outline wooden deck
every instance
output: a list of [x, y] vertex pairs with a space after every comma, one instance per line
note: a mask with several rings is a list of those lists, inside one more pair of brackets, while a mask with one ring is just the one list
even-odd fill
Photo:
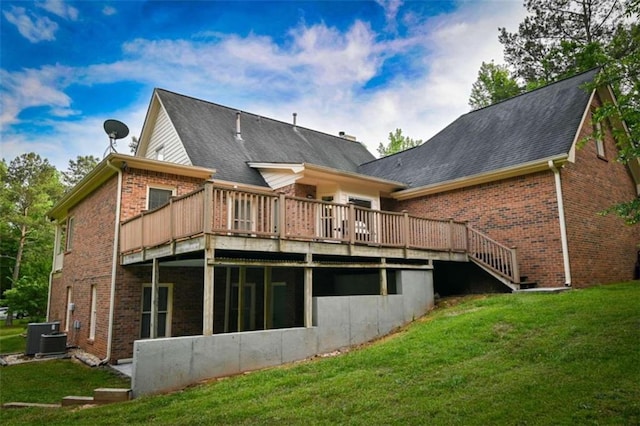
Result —
[[180, 197], [172, 198], [168, 204], [151, 211], [145, 212], [121, 223], [120, 234], [121, 264], [139, 263], [150, 259], [203, 250], [210, 241], [215, 249], [368, 257], [398, 259], [474, 261], [505, 282], [519, 283], [516, 250], [500, 244], [462, 222], [430, 219], [397, 212], [375, 210], [349, 205], [293, 197], [266, 192], [233, 190], [208, 183], [201, 189]]

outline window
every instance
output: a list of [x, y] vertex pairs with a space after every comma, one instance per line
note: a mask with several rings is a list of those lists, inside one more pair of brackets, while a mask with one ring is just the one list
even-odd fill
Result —
[[72, 289], [71, 287], [67, 287], [66, 294], [66, 303], [67, 301], [66, 308], [65, 327], [64, 331], [68, 333], [70, 329], [70, 325], [73, 309], [74, 307], [72, 303]]
[[[158, 310], [156, 320], [156, 337], [171, 337], [171, 318], [172, 296], [172, 285], [168, 284], [160, 284], [158, 287]], [[143, 288], [142, 303], [141, 332], [141, 338], [151, 338], [151, 295], [152, 289], [151, 284], [145, 284]]]
[[606, 155], [604, 145], [604, 134], [602, 124], [599, 120], [597, 122], [592, 112], [593, 139], [594, 137], [596, 147], [596, 151], [599, 158], [606, 159]]
[[89, 340], [95, 340], [96, 325], [97, 313], [97, 289], [96, 285], [91, 285], [91, 298], [90, 313], [89, 336]]
[[161, 147], [157, 148], [154, 154], [154, 158], [159, 161], [163, 161], [164, 159], [164, 146], [159, 146]]
[[66, 251], [71, 251], [72, 249], [73, 244], [74, 228], [74, 217], [72, 217], [68, 219], [67, 229], [66, 240]]
[[152, 210], [165, 204], [169, 202], [170, 198], [173, 196], [174, 190], [165, 188], [155, 188], [149, 187], [148, 190], [147, 209]]

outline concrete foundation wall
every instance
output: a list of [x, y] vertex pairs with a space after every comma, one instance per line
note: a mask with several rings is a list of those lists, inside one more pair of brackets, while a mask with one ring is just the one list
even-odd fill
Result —
[[135, 341], [134, 346], [134, 359], [132, 381], [133, 395], [137, 396], [178, 389], [205, 379], [220, 377], [282, 364], [307, 358], [314, 355], [366, 342], [389, 333], [394, 329], [426, 313], [434, 304], [432, 271], [397, 271], [398, 294], [385, 296], [352, 296], [318, 297], [313, 299], [313, 328], [295, 328], [200, 336], [195, 336]]

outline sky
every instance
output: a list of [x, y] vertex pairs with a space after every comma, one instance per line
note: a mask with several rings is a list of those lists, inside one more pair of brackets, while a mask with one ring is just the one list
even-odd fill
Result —
[[406, 0], [348, 1], [67, 1], [57, 0], [21, 1], [1, 0], [0, 5], [0, 156], [8, 162], [25, 152], [36, 152], [61, 170], [67, 170], [69, 160], [85, 154], [102, 158], [110, 143], [102, 125], [107, 118], [122, 121], [130, 128], [130, 135], [116, 144], [118, 152], [129, 153], [130, 137], [140, 135], [151, 96], [156, 87], [287, 122], [297, 113], [297, 125], [336, 135], [341, 131], [356, 137], [376, 156], [379, 142], [388, 142], [388, 133], [400, 127], [408, 137], [427, 140], [470, 109], [467, 102], [482, 61], [502, 63], [502, 47], [498, 41], [498, 27], [514, 32], [526, 14], [521, 0], [417, 1]]

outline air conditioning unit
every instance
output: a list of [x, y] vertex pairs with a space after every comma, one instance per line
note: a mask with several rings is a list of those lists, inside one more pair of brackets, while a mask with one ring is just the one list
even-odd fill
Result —
[[55, 322], [41, 323], [29, 323], [27, 330], [27, 339], [26, 346], [25, 355], [34, 355], [40, 352], [41, 338], [42, 334], [49, 334], [61, 331], [60, 330], [60, 321]]

